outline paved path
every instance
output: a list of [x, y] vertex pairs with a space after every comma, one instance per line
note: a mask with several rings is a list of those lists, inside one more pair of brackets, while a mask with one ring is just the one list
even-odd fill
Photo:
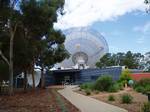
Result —
[[79, 109], [82, 111], [80, 112], [126, 112], [128, 111], [119, 107], [108, 104], [97, 100], [87, 96], [82, 95], [72, 91], [72, 86], [68, 86], [64, 89], [60, 90], [57, 91], [62, 95], [69, 101]]

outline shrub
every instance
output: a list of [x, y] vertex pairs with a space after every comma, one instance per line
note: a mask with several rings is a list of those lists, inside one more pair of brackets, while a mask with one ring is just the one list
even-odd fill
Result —
[[120, 81], [127, 81], [127, 82], [132, 79], [130, 75], [132, 73], [128, 70], [130, 69], [126, 69], [124, 70], [123, 70], [120, 77]]
[[93, 90], [93, 83], [83, 83], [85, 84], [81, 84], [80, 87], [82, 89], [88, 89]]
[[150, 102], [147, 102], [146, 104], [145, 102], [141, 109], [142, 112], [150, 112]]
[[121, 97], [122, 103], [124, 103], [128, 104], [132, 103], [133, 97], [129, 94], [123, 94]]
[[111, 86], [110, 87], [108, 91], [111, 92], [118, 92], [116, 91], [120, 90], [120, 88], [118, 84], [116, 84], [118, 83], [114, 84]]
[[150, 78], [143, 78], [145, 79], [141, 79], [138, 83], [138, 85], [145, 86], [150, 85]]
[[135, 87], [135, 90], [138, 92], [144, 92], [145, 91], [144, 87], [140, 86], [136, 86], [138, 87]]
[[124, 86], [123, 83], [119, 82], [121, 83], [118, 83], [119, 89], [122, 90], [123, 90]]
[[134, 84], [134, 89], [138, 92], [146, 93], [150, 91], [150, 79], [142, 79], [138, 82], [136, 82], [135, 86]]
[[103, 77], [99, 77], [96, 81], [94, 85], [94, 89], [102, 91], [108, 91], [111, 86], [112, 86], [113, 82], [112, 77], [108, 76], [101, 76]]
[[85, 90], [86, 95], [90, 95], [91, 93], [92, 92], [88, 89]]
[[146, 85], [145, 88], [145, 92], [144, 90], [145, 93], [150, 92], [150, 85]]
[[115, 99], [114, 95], [109, 95], [108, 97], [108, 101], [115, 101]]

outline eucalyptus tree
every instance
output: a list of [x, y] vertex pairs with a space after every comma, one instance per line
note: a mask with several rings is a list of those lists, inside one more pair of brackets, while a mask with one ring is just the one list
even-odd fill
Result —
[[[0, 55], [3, 60], [8, 64], [9, 68], [9, 91], [11, 95], [13, 92], [13, 44], [15, 43], [13, 43], [15, 35], [17, 28], [20, 23], [20, 14], [21, 16], [20, 12], [14, 9], [16, 2], [16, 0], [1, 0], [0, 3], [0, 32], [1, 38], [8, 37], [9, 39], [9, 55], [8, 57], [6, 56], [5, 55], [1, 49], [0, 50]], [[3, 44], [1, 43], [0, 43], [1, 45]]]
[[[49, 67], [58, 62], [62, 61], [67, 55], [67, 53], [63, 45], [64, 39], [65, 41], [65, 36], [63, 35], [61, 31], [55, 30], [53, 27], [53, 23], [56, 22], [57, 22], [57, 13], [63, 14], [63, 9], [64, 1], [62, 0], [47, 0], [39, 1], [35, 0], [32, 0], [28, 1], [23, 1], [20, 8], [22, 13], [23, 13], [23, 24], [26, 36], [26, 38], [27, 38], [32, 41], [32, 43], [35, 53], [32, 58], [31, 66], [33, 82], [33, 87], [35, 87], [34, 80], [34, 67], [35, 63], [38, 63], [41, 67], [41, 74], [42, 78], [41, 83], [43, 88], [44, 83], [43, 79], [44, 79], [43, 73], [44, 67]], [[58, 58], [56, 57], [59, 57], [59, 60]], [[64, 55], [61, 54], [63, 53]]]
[[[59, 31], [54, 30], [53, 25], [54, 22], [57, 22], [57, 13], [63, 14], [63, 9], [64, 1], [62, 0], [45, 0], [39, 1], [35, 0], [31, 0], [25, 1], [27, 0], [20, 1], [19, 6], [18, 4], [19, 11], [14, 8], [16, 0], [1, 0], [0, 3], [1, 7], [0, 8], [0, 40], [4, 40], [0, 42], [0, 55], [4, 62], [8, 64], [9, 68], [10, 91], [11, 94], [13, 91], [13, 71], [14, 73], [13, 67], [17, 71], [32, 72], [33, 82], [33, 87], [35, 87], [34, 80], [34, 66], [36, 62], [40, 59], [41, 60], [43, 59], [42, 63], [45, 65], [51, 64], [62, 61], [62, 59], [64, 59], [67, 52], [66, 51], [63, 44], [64, 40], [65, 39], [63, 34]], [[49, 50], [54, 44], [58, 45], [53, 50]], [[54, 57], [51, 59], [47, 57], [49, 57]], [[55, 35], [51, 34], [55, 32]], [[49, 62], [47, 61], [45, 60], [49, 60]], [[45, 63], [46, 61], [48, 64]]]

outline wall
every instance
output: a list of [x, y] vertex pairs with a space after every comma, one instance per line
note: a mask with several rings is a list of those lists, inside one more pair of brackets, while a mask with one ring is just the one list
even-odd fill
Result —
[[75, 75], [75, 82], [72, 83], [76, 84], [80, 84], [82, 83], [95, 81], [99, 76], [106, 75], [112, 76], [113, 80], [118, 80], [120, 76], [122, 69], [121, 67], [110, 67], [112, 68], [108, 68], [100, 69], [98, 68], [94, 69], [90, 69], [74, 70], [58, 70], [50, 72], [47, 72], [46, 75], [45, 79], [46, 81], [46, 86], [50, 85], [54, 85], [56, 84], [55, 81], [58, 76], [56, 78], [56, 75], [64, 75], [66, 72], [66, 75], [69, 71], [70, 72]]

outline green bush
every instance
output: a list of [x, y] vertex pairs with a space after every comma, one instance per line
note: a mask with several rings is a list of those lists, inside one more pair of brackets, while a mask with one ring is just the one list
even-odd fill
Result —
[[150, 92], [150, 79], [142, 79], [138, 82], [136, 82], [135, 86], [134, 84], [134, 89], [138, 92], [140, 92], [145, 93]]
[[86, 95], [90, 95], [91, 93], [92, 92], [88, 89], [85, 90]]
[[93, 90], [94, 86], [94, 84], [92, 83], [85, 83], [83, 84], [82, 85], [81, 83], [80, 88], [86, 90], [84, 89], [88, 89]]
[[137, 86], [136, 88], [135, 86], [135, 90], [138, 92], [144, 92], [145, 90], [145, 88], [141, 86]]
[[116, 92], [120, 90], [120, 88], [118, 84], [116, 84], [118, 83], [114, 84], [111, 86], [110, 87], [108, 91], [111, 92]]
[[96, 81], [94, 85], [94, 89], [101, 91], [108, 91], [109, 89], [113, 84], [113, 82], [112, 77], [108, 76], [103, 76], [99, 77]]
[[145, 79], [141, 79], [138, 83], [138, 85], [144, 86], [144, 87], [148, 85], [150, 85], [150, 78], [143, 78]]
[[130, 75], [131, 73], [129, 69], [124, 69], [126, 70], [123, 70], [120, 77], [120, 81], [126, 81], [126, 83], [130, 80], [132, 79]]
[[122, 90], [124, 89], [124, 87], [123, 83], [119, 82], [121, 83], [118, 83], [119, 89]]
[[145, 93], [150, 92], [150, 85], [146, 85], [145, 88], [145, 92], [144, 90]]
[[150, 112], [150, 102], [147, 102], [146, 104], [145, 102], [141, 109], [141, 112]]
[[109, 95], [108, 97], [108, 101], [115, 101], [115, 99], [114, 95]]
[[121, 97], [122, 103], [124, 103], [128, 104], [132, 103], [133, 97], [129, 94], [123, 94]]

